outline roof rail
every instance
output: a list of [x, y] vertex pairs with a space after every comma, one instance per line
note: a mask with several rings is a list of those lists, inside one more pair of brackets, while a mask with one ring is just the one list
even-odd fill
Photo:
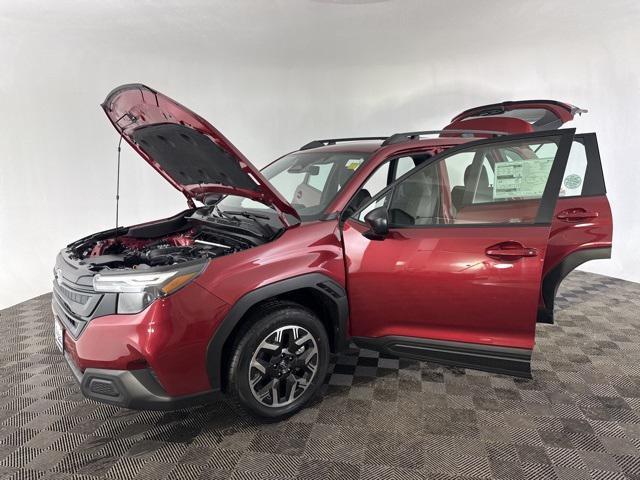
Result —
[[496, 136], [503, 135], [509, 135], [508, 132], [484, 130], [453, 129], [447, 129], [445, 130], [440, 130], [420, 131], [397, 133], [390, 136], [383, 142], [381, 146], [391, 145], [411, 140], [417, 140], [421, 136], [426, 135], [445, 134], [450, 133], [459, 134], [463, 137], [473, 137], [473, 134], [482, 134], [486, 135], [488, 134]]
[[340, 138], [330, 139], [314, 140], [302, 146], [299, 150], [305, 150], [322, 147], [322, 146], [333, 145], [339, 142], [345, 142], [367, 140], [385, 140], [389, 137], [383, 136], [379, 137], [362, 137]]

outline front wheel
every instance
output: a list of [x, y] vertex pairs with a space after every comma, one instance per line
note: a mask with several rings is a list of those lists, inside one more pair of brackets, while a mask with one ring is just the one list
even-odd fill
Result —
[[327, 334], [321, 322], [310, 310], [291, 302], [275, 302], [258, 310], [249, 320], [236, 341], [229, 371], [229, 394], [248, 411], [263, 418], [278, 419], [285, 417], [301, 409], [318, 391], [326, 376], [329, 360], [330, 350]]

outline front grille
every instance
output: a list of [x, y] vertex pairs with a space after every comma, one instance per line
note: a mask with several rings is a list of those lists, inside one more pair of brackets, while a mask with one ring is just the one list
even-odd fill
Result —
[[80, 334], [87, 322], [72, 313], [68, 305], [64, 301], [58, 292], [54, 288], [52, 299], [52, 308], [55, 315], [65, 328], [72, 338], [76, 339]]
[[85, 327], [93, 318], [115, 314], [117, 305], [117, 294], [96, 292], [92, 289], [92, 278], [94, 273], [90, 271], [86, 265], [70, 257], [67, 251], [61, 251], [58, 255], [54, 269], [54, 274], [52, 304], [53, 311], [65, 328], [71, 338], [77, 339]]
[[89, 300], [90, 300], [91, 296], [82, 294], [74, 291], [68, 288], [64, 284], [59, 286], [58, 292], [67, 299], [75, 303], [82, 305], [86, 305]]

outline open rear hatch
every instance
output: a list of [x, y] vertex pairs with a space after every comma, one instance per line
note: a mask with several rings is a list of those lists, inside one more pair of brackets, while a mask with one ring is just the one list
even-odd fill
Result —
[[234, 195], [246, 197], [273, 207], [287, 226], [300, 221], [296, 211], [244, 156], [237, 148], [206, 120], [172, 99], [146, 86], [139, 84], [128, 84], [116, 88], [109, 93], [102, 105], [103, 109], [118, 132], [151, 166], [186, 196], [192, 207], [194, 199], [203, 200], [205, 196], [213, 194]]
[[469, 109], [459, 114], [453, 118], [450, 124], [446, 126], [443, 130], [475, 130], [498, 131], [510, 134], [521, 134], [544, 130], [557, 129], [574, 118], [576, 114], [586, 113], [588, 111], [566, 103], [551, 100], [524, 100], [520, 101], [510, 101], [494, 104], [481, 106]]

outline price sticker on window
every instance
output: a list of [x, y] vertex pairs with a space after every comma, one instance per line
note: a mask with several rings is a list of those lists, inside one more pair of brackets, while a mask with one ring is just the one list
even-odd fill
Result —
[[531, 159], [506, 162], [500, 162], [495, 164], [495, 185], [493, 195], [493, 199], [508, 199], [516, 197], [525, 198], [540, 198], [544, 191], [554, 158], [549, 158]]
[[363, 163], [363, 159], [352, 159], [347, 161], [346, 166], [347, 169], [354, 171]]

